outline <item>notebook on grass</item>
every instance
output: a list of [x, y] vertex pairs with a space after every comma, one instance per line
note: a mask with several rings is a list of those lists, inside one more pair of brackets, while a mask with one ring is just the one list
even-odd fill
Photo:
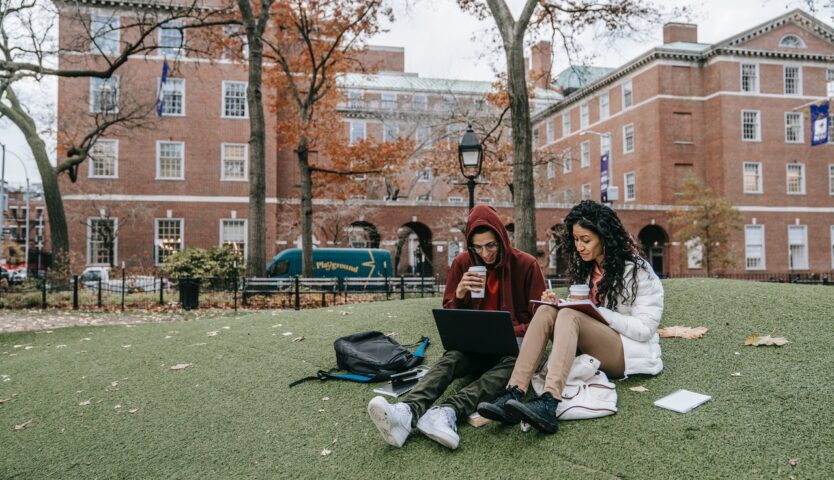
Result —
[[654, 402], [654, 405], [680, 413], [687, 413], [713, 398], [711, 396], [690, 391], [684, 389], [680, 389]]

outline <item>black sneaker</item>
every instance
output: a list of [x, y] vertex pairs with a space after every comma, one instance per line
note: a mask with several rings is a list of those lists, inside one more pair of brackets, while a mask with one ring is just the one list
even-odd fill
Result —
[[517, 400], [508, 400], [505, 406], [505, 410], [511, 415], [530, 424], [538, 430], [547, 433], [556, 433], [558, 430], [558, 424], [556, 414], [556, 410], [559, 400], [553, 397], [548, 391], [525, 404]]
[[477, 409], [478, 414], [485, 418], [507, 424], [513, 424], [518, 423], [519, 419], [509, 414], [505, 407], [506, 403], [511, 400], [520, 401], [524, 394], [515, 386], [510, 386], [492, 402], [482, 402], [478, 404]]

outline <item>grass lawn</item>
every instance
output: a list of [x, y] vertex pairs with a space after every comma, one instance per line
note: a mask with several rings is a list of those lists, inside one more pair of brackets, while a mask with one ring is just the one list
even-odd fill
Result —
[[[335, 365], [332, 343], [339, 336], [370, 329], [397, 332], [397, 340], [407, 344], [424, 334], [436, 341], [428, 350], [429, 365], [443, 352], [429, 310], [440, 298], [385, 302], [302, 311], [266, 312], [160, 324], [70, 328], [0, 335], [0, 478], [450, 478], [778, 478], [830, 478], [834, 469], [834, 423], [830, 414], [834, 390], [834, 287], [692, 279], [666, 281], [666, 314], [662, 325], [707, 326], [709, 331], [702, 340], [662, 339], [665, 370], [655, 378], [631, 378], [618, 382], [619, 414], [603, 419], [562, 423], [558, 434], [549, 436], [491, 424], [478, 429], [462, 425], [460, 448], [453, 452], [415, 433], [401, 450], [386, 445], [365, 413], [373, 387], [348, 382], [310, 382], [288, 390], [288, 382]], [[651, 402], [679, 388], [711, 394], [715, 399], [685, 416], [654, 407]], [[789, 338], [784, 347], [744, 347], [744, 338], [752, 332]], [[194, 366], [176, 372], [168, 368], [183, 362]], [[628, 391], [645, 384], [646, 394]]]

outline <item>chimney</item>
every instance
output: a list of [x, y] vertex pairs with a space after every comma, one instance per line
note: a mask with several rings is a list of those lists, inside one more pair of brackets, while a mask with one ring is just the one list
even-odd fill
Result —
[[531, 47], [531, 59], [528, 74], [528, 78], [535, 86], [546, 89], [551, 89], [552, 50], [551, 43], [547, 41], [541, 41]]
[[693, 24], [669, 22], [663, 26], [663, 43], [667, 44], [675, 42], [680, 42], [697, 43], [697, 25]]

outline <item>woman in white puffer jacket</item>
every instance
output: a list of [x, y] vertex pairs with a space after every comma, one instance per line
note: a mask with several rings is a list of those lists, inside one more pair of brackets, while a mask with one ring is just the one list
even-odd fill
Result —
[[[611, 377], [617, 378], [631, 374], [658, 374], [663, 368], [657, 328], [663, 315], [664, 294], [661, 282], [648, 263], [640, 255], [638, 247], [612, 209], [589, 199], [575, 206], [565, 218], [562, 247], [568, 261], [571, 283], [586, 283], [590, 288], [590, 299], [599, 309], [608, 325], [576, 310], [541, 306], [536, 312], [527, 331], [507, 389], [495, 401], [479, 403], [478, 412], [484, 417], [510, 424], [524, 420], [542, 432], [555, 433], [558, 429], [556, 409], [577, 351], [600, 359], [600, 369]], [[543, 394], [526, 403], [520, 402], [542, 357], [549, 339], [554, 342], [548, 362]], [[549, 289], [542, 296], [543, 300], [556, 302], [559, 298]]]

